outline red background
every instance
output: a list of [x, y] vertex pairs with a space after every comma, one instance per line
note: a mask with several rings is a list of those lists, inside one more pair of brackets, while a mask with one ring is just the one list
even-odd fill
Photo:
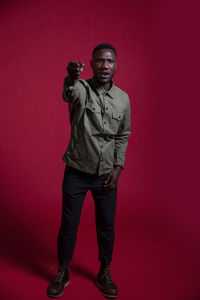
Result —
[[[119, 289], [119, 299], [154, 300], [200, 300], [199, 275], [200, 271], [200, 230], [198, 194], [199, 168], [197, 157], [199, 153], [197, 124], [198, 110], [194, 109], [194, 103], [197, 98], [196, 77], [199, 71], [192, 68], [197, 64], [198, 45], [194, 44], [197, 28], [197, 15], [194, 8], [185, 3], [158, 1], [90, 1], [57, 1], [53, 0], [35, 1], [11, 1], [1, 1], [0, 19], [1, 29], [0, 36], [1, 44], [0, 55], [1, 77], [0, 141], [1, 219], [1, 299], [47, 299], [46, 288], [56, 272], [56, 241], [61, 215], [61, 188], [64, 166], [61, 159], [68, 144], [70, 132], [69, 117], [66, 103], [62, 101], [61, 93], [63, 80], [66, 75], [66, 65], [69, 60], [85, 62], [84, 78], [90, 78], [92, 74], [89, 63], [92, 50], [98, 43], [105, 42], [113, 44], [118, 51], [118, 68], [114, 79], [115, 84], [127, 92], [131, 98], [132, 120], [132, 131], [127, 152], [125, 168], [120, 178], [116, 222], [116, 240], [112, 266], [112, 273]], [[102, 299], [103, 297], [93, 283], [99, 266], [97, 259], [97, 247], [94, 222], [94, 204], [89, 193], [84, 204], [74, 257], [71, 267], [71, 283], [66, 289], [63, 298], [73, 299], [86, 298]]]

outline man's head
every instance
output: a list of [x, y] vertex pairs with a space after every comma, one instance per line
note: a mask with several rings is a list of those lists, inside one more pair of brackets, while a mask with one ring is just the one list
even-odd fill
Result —
[[110, 82], [113, 77], [114, 76], [117, 65], [116, 57], [117, 57], [116, 51], [114, 47], [112, 45], [108, 44], [100, 44], [94, 48], [92, 55], [92, 59], [90, 63], [95, 77], [99, 84], [105, 87], [109, 87], [110, 86]]

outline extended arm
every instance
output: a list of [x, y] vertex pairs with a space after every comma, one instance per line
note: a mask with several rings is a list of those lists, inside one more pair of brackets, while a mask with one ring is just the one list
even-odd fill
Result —
[[63, 90], [62, 97], [63, 95], [63, 100], [67, 102], [77, 104], [81, 101], [81, 97], [85, 97], [84, 96], [85, 91], [82, 85], [78, 80], [80, 78], [80, 74], [83, 70], [84, 64], [80, 62], [69, 62], [68, 66], [67, 67], [68, 75], [64, 80]]

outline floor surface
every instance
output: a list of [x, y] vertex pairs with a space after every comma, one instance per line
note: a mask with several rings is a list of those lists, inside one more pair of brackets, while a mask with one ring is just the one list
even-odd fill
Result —
[[[200, 278], [199, 273], [200, 268], [198, 252], [190, 245], [180, 238], [175, 240], [171, 235], [158, 226], [156, 230], [144, 223], [136, 222], [131, 227], [119, 222], [116, 227], [115, 247], [111, 269], [112, 276], [118, 287], [119, 293], [118, 299], [153, 300], [196, 300], [200, 299]], [[28, 229], [22, 224], [17, 227], [13, 225], [7, 226], [7, 235], [3, 237], [4, 245], [1, 249], [1, 271], [0, 275], [1, 289], [1, 300], [19, 299], [36, 300], [48, 299], [46, 290], [49, 283], [53, 278], [57, 270], [56, 252], [57, 218], [42, 225], [42, 220], [38, 219], [37, 225], [29, 225]], [[104, 299], [94, 282], [99, 267], [98, 256], [98, 251], [94, 226], [83, 222], [79, 226], [78, 236], [73, 260], [70, 264], [70, 284], [66, 287], [61, 299], [75, 300], [80, 298], [97, 300]], [[9, 235], [13, 239], [8, 239]]]

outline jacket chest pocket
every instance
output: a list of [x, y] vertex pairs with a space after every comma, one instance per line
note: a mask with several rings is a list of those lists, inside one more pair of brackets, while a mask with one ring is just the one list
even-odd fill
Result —
[[93, 113], [101, 114], [101, 107], [100, 107], [97, 105], [90, 102], [87, 102], [85, 108], [86, 106], [86, 110], [88, 110]]
[[92, 131], [90, 132], [94, 133], [101, 132], [102, 130], [102, 116], [101, 107], [96, 104], [95, 104], [88, 102], [85, 107], [85, 111], [86, 115], [85, 121], [88, 125]]
[[120, 125], [123, 118], [123, 116], [122, 112], [120, 112], [112, 111], [111, 126], [115, 133], [117, 133]]
[[120, 112], [112, 112], [112, 118], [118, 121], [121, 121], [122, 117], [122, 113]]

